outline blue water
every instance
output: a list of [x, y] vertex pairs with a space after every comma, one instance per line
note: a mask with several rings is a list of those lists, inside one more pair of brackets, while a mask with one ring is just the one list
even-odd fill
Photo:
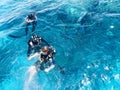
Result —
[[[0, 4], [0, 90], [120, 90], [120, 4], [120, 0], [2, 0]], [[55, 60], [56, 64], [61, 66], [65, 70], [65, 74], [61, 74], [56, 68], [48, 73], [43, 72], [39, 72], [34, 78], [31, 85], [28, 85], [26, 81], [28, 78], [27, 72], [29, 67], [34, 64], [35, 61], [28, 61], [26, 53], [27, 53], [27, 42], [30, 37], [30, 33], [25, 37], [25, 26], [24, 19], [29, 13], [37, 12], [38, 21], [35, 33], [42, 37], [49, 42], [52, 46], [56, 48], [57, 52], [55, 56]], [[24, 35], [20, 38], [12, 38], [7, 35], [11, 35], [10, 34], [19, 36]]]

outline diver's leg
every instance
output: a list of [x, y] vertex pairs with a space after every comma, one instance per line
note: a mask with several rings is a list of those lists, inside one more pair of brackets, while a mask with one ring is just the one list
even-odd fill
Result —
[[31, 66], [29, 69], [29, 71], [30, 75], [28, 79], [28, 83], [30, 83], [32, 80], [35, 74], [37, 73], [36, 68], [35, 66]]
[[27, 36], [28, 32], [28, 26], [31, 24], [27, 23], [25, 30]]
[[33, 27], [32, 25], [32, 32], [34, 32], [36, 27], [37, 21], [36, 21], [32, 23]]

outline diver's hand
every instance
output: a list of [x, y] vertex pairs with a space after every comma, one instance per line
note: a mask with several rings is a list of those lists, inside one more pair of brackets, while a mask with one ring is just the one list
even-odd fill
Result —
[[45, 69], [45, 70], [43, 71], [48, 72], [55, 67], [55, 65], [51, 65], [51, 66]]
[[28, 60], [31, 60], [30, 56], [29, 55]]
[[49, 69], [47, 68], [43, 71], [48, 72], [49, 72]]

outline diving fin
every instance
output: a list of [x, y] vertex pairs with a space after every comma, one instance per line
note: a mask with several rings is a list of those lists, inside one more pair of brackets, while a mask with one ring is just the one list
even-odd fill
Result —
[[20, 36], [8, 35], [10, 37], [15, 38], [19, 38], [24, 37], [22, 36], [24, 35]]
[[61, 74], [65, 74], [65, 69], [59, 65], [57, 65], [57, 68]]

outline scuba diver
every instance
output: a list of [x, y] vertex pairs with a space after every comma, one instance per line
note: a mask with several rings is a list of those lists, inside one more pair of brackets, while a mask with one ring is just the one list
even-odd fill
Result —
[[55, 66], [53, 59], [53, 57], [56, 52], [56, 50], [52, 47], [47, 46], [43, 46], [40, 50], [40, 52], [37, 52], [33, 55], [28, 57], [28, 60], [30, 60], [36, 57], [38, 57], [38, 59], [34, 66], [32, 66], [29, 68], [30, 74], [30, 76], [28, 80], [29, 80], [30, 83], [33, 77], [37, 72], [41, 70], [47, 72], [48, 72], [54, 68]]
[[43, 46], [41, 45], [45, 45], [49, 46], [48, 42], [46, 41], [42, 38], [37, 35], [33, 34], [28, 42], [28, 47], [27, 56], [29, 57], [32, 53], [33, 51], [33, 53], [38, 52], [39, 52], [39, 49]]
[[28, 28], [31, 24], [32, 26], [32, 32], [36, 31], [35, 30], [35, 29], [37, 22], [37, 17], [35, 13], [28, 15], [25, 19], [25, 20], [27, 23], [25, 30], [26, 32], [26, 36], [28, 33]]

